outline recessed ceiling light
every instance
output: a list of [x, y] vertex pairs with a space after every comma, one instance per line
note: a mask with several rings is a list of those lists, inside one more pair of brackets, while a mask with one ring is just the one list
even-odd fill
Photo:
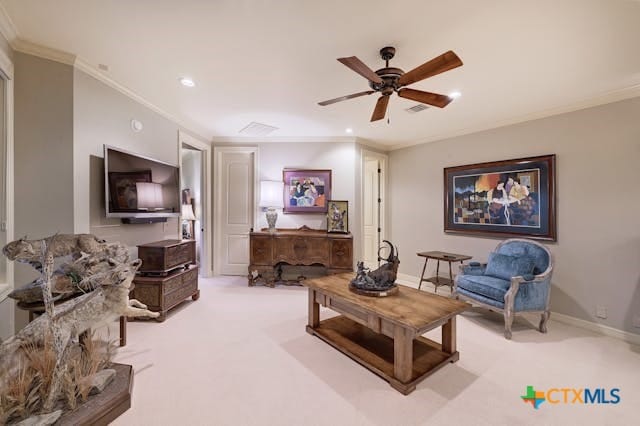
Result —
[[184, 77], [180, 79], [180, 83], [184, 86], [189, 87], [193, 87], [195, 86], [195, 82], [192, 79]]
[[346, 127], [345, 132], [350, 134], [353, 133], [353, 129], [351, 128], [347, 128]]
[[451, 92], [448, 96], [453, 99], [459, 98], [461, 95], [461, 93], [457, 91], [453, 91], [455, 92]]

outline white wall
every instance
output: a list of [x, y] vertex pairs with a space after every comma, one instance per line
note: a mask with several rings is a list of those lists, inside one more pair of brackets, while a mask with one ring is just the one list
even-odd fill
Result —
[[[14, 56], [15, 72], [15, 154], [14, 158], [15, 206], [15, 236], [27, 235], [33, 240], [59, 233], [74, 233], [73, 190], [74, 186], [73, 141], [73, 70], [71, 66], [16, 52]], [[38, 277], [38, 273], [26, 264], [15, 263], [15, 288], [23, 285]], [[16, 328], [21, 328], [27, 321], [27, 312], [16, 309]]]
[[[149, 224], [122, 224], [118, 218], [106, 218], [104, 204], [104, 178], [103, 145], [106, 144], [176, 165], [179, 163], [178, 126], [174, 123], [112, 88], [79, 70], [74, 69], [73, 99], [74, 123], [73, 164], [74, 186], [73, 194], [74, 228], [75, 233], [92, 233], [110, 241], [118, 241], [132, 247], [140, 244], [168, 238], [179, 238], [179, 220], [170, 217], [167, 223]], [[130, 125], [132, 118], [141, 121], [145, 127], [139, 132], [134, 132]]]
[[[500, 240], [448, 234], [443, 233], [443, 167], [547, 154], [557, 154], [557, 202], [558, 242], [548, 244], [555, 258], [551, 306], [553, 311], [635, 333], [640, 331], [632, 326], [632, 317], [640, 314], [640, 230], [638, 215], [640, 208], [640, 191], [637, 178], [640, 167], [640, 97], [620, 102], [506, 127], [390, 152], [390, 205], [392, 241], [399, 246], [401, 253], [400, 273], [419, 276], [423, 262], [414, 253], [427, 250], [442, 250], [473, 255], [475, 260], [484, 261]], [[605, 321], [595, 318], [595, 304], [607, 306], [608, 317]]]

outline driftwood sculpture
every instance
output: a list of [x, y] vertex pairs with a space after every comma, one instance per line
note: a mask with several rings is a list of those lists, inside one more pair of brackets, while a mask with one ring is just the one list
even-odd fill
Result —
[[[67, 299], [75, 295], [90, 292], [100, 284], [101, 274], [113, 269], [112, 263], [120, 264], [130, 262], [129, 252], [126, 247], [118, 243], [105, 243], [100, 245], [100, 250], [90, 254], [79, 252], [70, 254], [75, 260], [61, 265], [53, 273], [51, 279], [51, 289], [53, 301]], [[43, 303], [43, 281], [41, 277], [11, 292], [8, 296], [24, 304]], [[16, 258], [17, 250], [9, 250], [12, 254], [11, 258]], [[70, 248], [66, 253], [74, 249]]]
[[[52, 410], [59, 397], [59, 385], [68, 366], [68, 351], [82, 333], [121, 316], [134, 317], [157, 317], [160, 313], [149, 311], [145, 305], [128, 297], [135, 274], [142, 262], [138, 259], [130, 261], [127, 248], [119, 244], [108, 244], [91, 235], [57, 235], [41, 240], [30, 241], [21, 239], [8, 244], [2, 250], [10, 259], [31, 264], [43, 274], [37, 283], [42, 290], [42, 300], [45, 306], [45, 313], [33, 321], [15, 335], [0, 344], [0, 387], [4, 386], [4, 381], [13, 376], [25, 360], [24, 348], [28, 346], [43, 346], [45, 336], [51, 336], [56, 359], [49, 393], [43, 404], [44, 413]], [[88, 292], [66, 302], [54, 306], [52, 284], [72, 275], [77, 280], [71, 286]], [[63, 265], [54, 273], [55, 257], [73, 256], [73, 261]]]
[[44, 251], [44, 247], [47, 247], [54, 259], [60, 257], [71, 255], [75, 258], [79, 257], [81, 253], [91, 254], [101, 252], [104, 248], [105, 241], [98, 238], [90, 234], [58, 234], [41, 240], [27, 240], [27, 236], [21, 238], [6, 245], [2, 250], [4, 255], [10, 260], [29, 264], [39, 271], [41, 271]]
[[358, 267], [356, 277], [350, 282], [350, 289], [360, 294], [375, 296], [393, 294], [389, 291], [397, 288], [395, 282], [399, 264], [398, 250], [393, 244], [386, 240], [382, 242], [389, 245], [390, 251], [389, 256], [385, 259], [380, 256], [380, 252], [383, 247], [380, 247], [378, 251], [378, 261], [383, 260], [387, 262], [375, 270], [371, 271], [364, 267], [364, 262], [358, 262]]

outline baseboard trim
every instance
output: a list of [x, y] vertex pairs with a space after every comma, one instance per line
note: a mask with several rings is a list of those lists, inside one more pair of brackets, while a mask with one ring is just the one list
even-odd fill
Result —
[[[607, 336], [611, 337], [636, 345], [640, 345], [640, 334], [636, 334], [601, 324], [589, 321], [552, 311], [551, 313], [550, 320], [561, 322], [561, 323], [574, 326]], [[396, 281], [400, 284], [406, 285], [414, 288], [418, 288], [419, 277], [398, 273]], [[433, 286], [425, 282], [426, 291], [433, 293]], [[448, 294], [448, 287], [444, 291], [440, 289], [440, 294]]]
[[628, 332], [604, 325], [584, 320], [552, 311], [550, 319], [569, 325], [571, 325], [621, 340], [631, 344], [640, 345], [640, 335]]

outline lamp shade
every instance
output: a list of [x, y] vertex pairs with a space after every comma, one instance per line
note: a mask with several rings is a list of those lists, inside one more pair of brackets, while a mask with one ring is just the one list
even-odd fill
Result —
[[282, 181], [260, 181], [260, 201], [259, 206], [263, 207], [284, 208], [283, 197], [284, 185]]
[[137, 208], [146, 210], [163, 208], [163, 202], [162, 185], [157, 183], [145, 182], [136, 182], [137, 202]]
[[182, 220], [197, 220], [194, 214], [192, 206], [189, 204], [182, 204], [181, 211], [181, 216]]

